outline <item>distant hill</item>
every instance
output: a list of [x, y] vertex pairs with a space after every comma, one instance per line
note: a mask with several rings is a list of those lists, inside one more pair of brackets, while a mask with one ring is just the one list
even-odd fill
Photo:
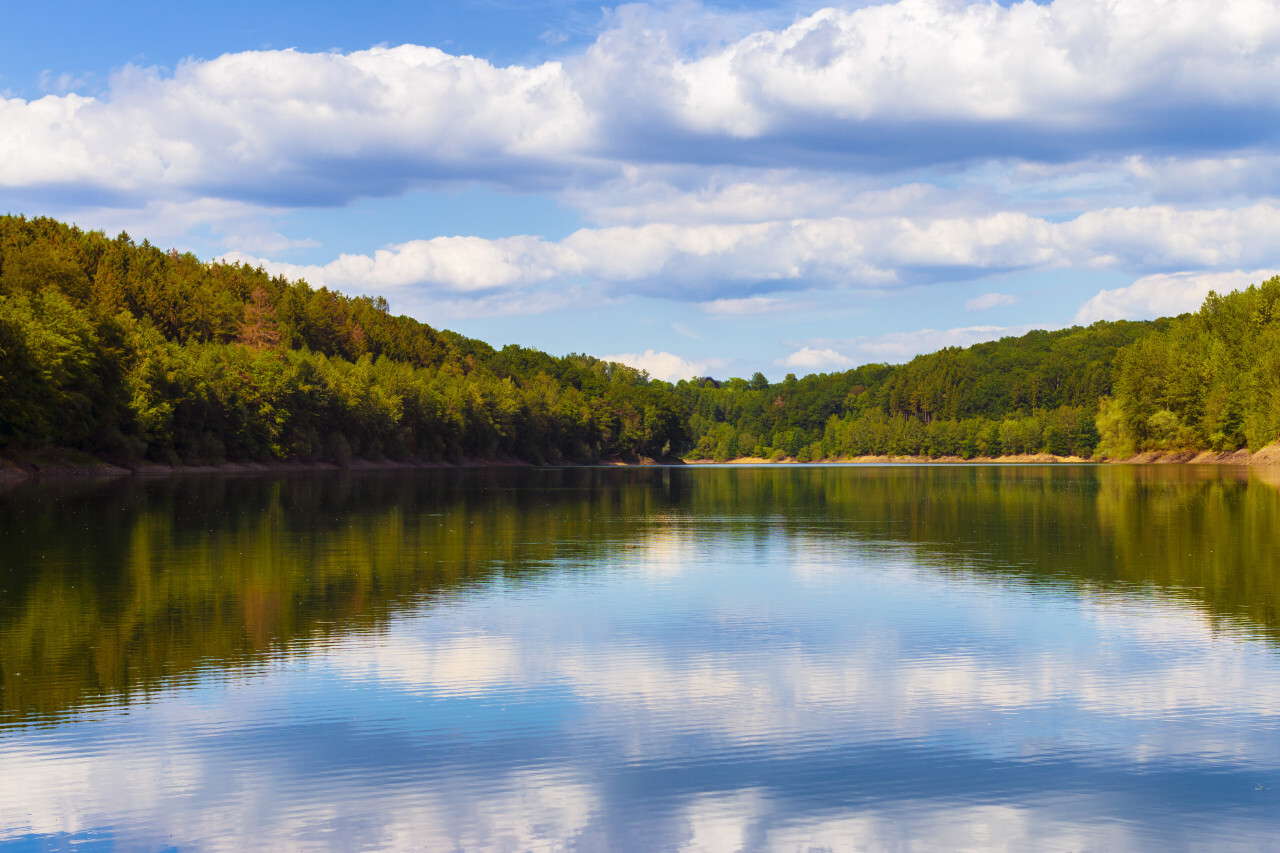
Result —
[[1211, 295], [1200, 312], [1151, 322], [1108, 322], [942, 350], [899, 365], [877, 364], [771, 383], [763, 376], [661, 382], [627, 366], [576, 354], [557, 356], [513, 345], [499, 348], [389, 312], [386, 300], [344, 295], [241, 265], [213, 262], [42, 218], [0, 217], [0, 454], [12, 457], [54, 447], [73, 450], [128, 464], [146, 459], [178, 465], [241, 460], [477, 460], [515, 458], [536, 464], [646, 458], [794, 458], [802, 461], [870, 455], [979, 456], [1040, 453], [1123, 456], [1142, 451], [1257, 449], [1280, 436], [1280, 278], [1225, 296]]

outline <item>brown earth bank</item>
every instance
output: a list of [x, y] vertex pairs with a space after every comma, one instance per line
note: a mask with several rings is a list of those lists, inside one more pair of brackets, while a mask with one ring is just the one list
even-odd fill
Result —
[[1216, 453], [1208, 451], [1152, 452], [1138, 454], [1122, 461], [1133, 463], [1160, 464], [1220, 464], [1243, 465], [1280, 465], [1280, 442], [1274, 442], [1253, 453], [1244, 449], [1228, 453]]
[[50, 454], [39, 458], [0, 459], [0, 481], [69, 477], [161, 476], [191, 473], [279, 473], [336, 470], [376, 470], [530, 466], [527, 462], [515, 459], [466, 460], [455, 463], [445, 462], [354, 459], [342, 465], [319, 461], [232, 462], [216, 464], [179, 465], [175, 466], [146, 462], [125, 466], [77, 455], [73, 459]]
[[[170, 465], [148, 462], [117, 464], [76, 451], [53, 448], [24, 456], [5, 458], [0, 456], [0, 482], [52, 478], [85, 477], [160, 476], [194, 473], [222, 473], [226, 474], [303, 472], [341, 470], [382, 470], [535, 467], [532, 463], [516, 458], [468, 459], [454, 461], [402, 460], [374, 460], [354, 459], [342, 464], [320, 461], [303, 461], [231, 462], [212, 464]], [[642, 457], [637, 459], [605, 459], [585, 465], [644, 466], [686, 463], [678, 459], [658, 460]], [[576, 463], [561, 463], [569, 467], [582, 467]]]
[[752, 457], [741, 457], [717, 463], [712, 460], [685, 460], [687, 464], [883, 464], [1070, 464], [1091, 463], [1114, 464], [1208, 464], [1231, 465], [1280, 465], [1280, 442], [1275, 442], [1253, 453], [1243, 449], [1229, 453], [1215, 453], [1208, 451], [1188, 451], [1148, 452], [1121, 459], [1097, 459], [1074, 456], [1057, 456], [1044, 453], [963, 459], [957, 456], [930, 457], [924, 456], [865, 456], [830, 459], [807, 463], [798, 463], [794, 458], [788, 457], [778, 460], [769, 460]]
[[[0, 481], [69, 477], [160, 476], [191, 473], [280, 473], [337, 470], [381, 470], [513, 467], [535, 467], [530, 463], [516, 458], [449, 461], [400, 460], [352, 460], [344, 464], [319, 461], [234, 462], [175, 466], [146, 462], [129, 465], [114, 464], [76, 451], [54, 449], [18, 458], [0, 458]], [[852, 464], [1167, 464], [1280, 466], [1280, 442], [1275, 442], [1254, 453], [1244, 450], [1227, 453], [1199, 451], [1146, 452], [1122, 459], [1091, 459], [1075, 456], [1057, 456], [1043, 453], [966, 459], [956, 456], [864, 456], [799, 463], [793, 458], [770, 460], [753, 457], [741, 457], [718, 463], [712, 460], [609, 459], [587, 464], [617, 466], [688, 465]]]
[[931, 457], [925, 456], [898, 456], [874, 455], [828, 459], [805, 463], [801, 463], [790, 457], [774, 460], [763, 459], [755, 457], [741, 457], [718, 463], [712, 460], [685, 460], [686, 464], [698, 465], [721, 464], [764, 465], [773, 464], [977, 464], [1024, 464], [1085, 463], [1098, 461], [1075, 456], [1055, 456], [1048, 454], [1027, 454], [995, 457], [976, 457], [965, 459], [958, 456]]

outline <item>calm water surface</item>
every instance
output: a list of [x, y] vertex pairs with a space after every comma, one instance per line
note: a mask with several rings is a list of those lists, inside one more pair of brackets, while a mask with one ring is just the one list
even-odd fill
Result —
[[776, 467], [372, 473], [23, 485], [0, 490], [0, 849], [919, 850], [1280, 849], [1280, 486], [1276, 473], [1170, 467]]

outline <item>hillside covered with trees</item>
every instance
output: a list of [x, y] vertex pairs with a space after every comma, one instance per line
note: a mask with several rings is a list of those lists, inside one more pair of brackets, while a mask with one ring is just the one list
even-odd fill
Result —
[[516, 457], [537, 463], [678, 455], [688, 447], [687, 416], [669, 387], [633, 369], [579, 354], [558, 358], [513, 346], [503, 350], [390, 313], [384, 299], [353, 298], [241, 265], [203, 262], [191, 255], [164, 251], [123, 234], [113, 239], [47, 219], [0, 218], [0, 451], [10, 455], [48, 446], [74, 449], [123, 462], [146, 459], [169, 463], [219, 462], [228, 460], [469, 459]]
[[852, 370], [769, 382], [766, 377], [657, 381], [630, 367], [576, 354], [559, 357], [510, 344], [502, 349], [389, 312], [386, 300], [347, 296], [242, 265], [219, 263], [41, 218], [0, 217], [0, 454], [12, 457], [54, 447], [75, 450], [126, 464], [143, 460], [179, 464], [248, 460], [346, 461], [352, 458], [454, 461], [517, 458], [537, 464], [647, 458], [727, 459], [744, 456], [805, 461], [875, 455], [986, 457], [1040, 453], [1117, 458], [1140, 452], [1258, 449], [1280, 436], [1280, 278], [1206, 301], [1200, 312], [1152, 322], [1104, 322], [924, 354], [903, 365], [867, 364]]
[[1245, 446], [1254, 451], [1280, 438], [1280, 276], [1227, 295], [1210, 294], [1198, 312], [1178, 317], [1120, 351], [1114, 364], [1115, 390], [1110, 400], [1104, 400], [1098, 421], [1103, 440], [1102, 451], [1114, 457], [1146, 450], [1208, 450], [1225, 453]]
[[839, 373], [814, 375], [770, 386], [759, 374], [752, 380], [701, 380], [676, 386], [690, 413], [696, 455], [724, 460], [739, 455], [809, 459], [879, 455], [959, 456], [965, 458], [1046, 452], [1061, 455], [1091, 456], [1099, 440], [1094, 423], [1099, 401], [1112, 392], [1114, 359], [1120, 350], [1167, 322], [1105, 322], [1053, 332], [1033, 331], [1023, 336], [923, 355], [902, 366], [874, 364]]

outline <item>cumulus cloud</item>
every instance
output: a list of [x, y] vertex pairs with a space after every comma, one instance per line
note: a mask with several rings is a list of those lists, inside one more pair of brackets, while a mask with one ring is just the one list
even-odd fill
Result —
[[1249, 272], [1239, 270], [1216, 273], [1184, 272], [1146, 276], [1123, 288], [1102, 290], [1083, 305], [1075, 315], [1076, 323], [1088, 324], [1098, 320], [1145, 319], [1174, 315], [1197, 310], [1210, 291], [1225, 293], [1267, 280], [1279, 273], [1273, 270], [1262, 269]]
[[339, 204], [359, 195], [394, 194], [433, 180], [486, 180], [524, 188], [615, 178], [622, 162], [741, 163], [788, 168], [804, 153], [830, 166], [876, 170], [891, 166], [1001, 159], [1059, 162], [1102, 155], [1235, 153], [1271, 142], [1280, 92], [1280, 6], [1248, 0], [1231, 0], [1208, 7], [1198, 0], [1062, 0], [1044, 5], [904, 0], [863, 9], [823, 9], [780, 29], [764, 29], [708, 46], [689, 45], [680, 32], [655, 30], [642, 14], [619, 13], [589, 49], [562, 62], [505, 67], [423, 46], [380, 47], [348, 54], [258, 50], [184, 62], [171, 72], [126, 66], [98, 96], [69, 92], [36, 99], [0, 98], [0, 186], [92, 189], [126, 198], [183, 193], [258, 201]]
[[288, 50], [228, 54], [211, 61], [185, 61], [170, 75], [129, 66], [113, 77], [108, 93], [100, 98], [70, 94], [33, 100], [0, 99], [0, 187], [97, 187], [123, 197], [189, 193], [244, 200], [301, 203], [341, 203], [357, 195], [395, 193], [432, 178], [500, 178], [519, 184], [565, 167], [562, 158], [585, 145], [595, 124], [559, 63], [499, 68], [476, 58], [451, 56], [435, 48], [408, 45], [342, 54], [314, 54]]
[[995, 307], [1013, 305], [1021, 301], [1017, 295], [994, 292], [990, 292], [966, 301], [965, 306], [966, 311], [975, 312], [988, 310]]
[[707, 374], [711, 368], [723, 366], [727, 360], [716, 358], [701, 360], [692, 360], [664, 351], [656, 351], [651, 349], [641, 353], [623, 353], [600, 356], [603, 360], [624, 364], [647, 372], [651, 377], [670, 382], [674, 382]]
[[[427, 305], [426, 317], [529, 313], [641, 294], [696, 303], [713, 316], [763, 314], [790, 305], [786, 294], [801, 291], [876, 291], [1034, 269], [1116, 270], [1139, 276], [1255, 269], [1274, 263], [1273, 236], [1280, 228], [1276, 125], [1280, 112], [1280, 6], [1255, 0], [1226, 0], [1209, 7], [1199, 0], [1057, 0], [1048, 4], [901, 0], [820, 10], [783, 22], [683, 4], [659, 8], [628, 4], [608, 13], [594, 42], [553, 62], [508, 66], [412, 44], [338, 54], [265, 49], [183, 62], [171, 70], [126, 66], [105, 81], [52, 80], [45, 98], [0, 98], [0, 190], [15, 210], [55, 212], [89, 227], [121, 228], [180, 245], [216, 241], [233, 258], [346, 291], [387, 294], [397, 306]], [[562, 238], [429, 233], [375, 250], [373, 241], [346, 255], [286, 254], [316, 243], [274, 222], [291, 210], [478, 182], [514, 192], [550, 193], [590, 225]], [[1141, 289], [1092, 301], [1081, 317], [1139, 311]], [[789, 357], [837, 366], [868, 353], [807, 344]], [[974, 311], [1011, 303], [988, 293], [965, 306]]]
[[[549, 283], [584, 282], [615, 286], [614, 290], [701, 302], [709, 312], [723, 314], [761, 313], [777, 306], [776, 298], [763, 294], [817, 286], [881, 290], [905, 285], [972, 278], [998, 271], [1068, 266], [1155, 272], [1174, 266], [1217, 266], [1264, 262], [1271, 257], [1273, 236], [1280, 228], [1280, 208], [1262, 203], [1235, 210], [1182, 211], [1166, 206], [1103, 209], [1060, 223], [1009, 210], [967, 218], [876, 217], [681, 226], [669, 223], [581, 229], [557, 242], [530, 235], [503, 238], [441, 237], [398, 244], [371, 254], [346, 254], [325, 265], [292, 265], [234, 252], [226, 258], [266, 266], [270, 271], [337, 288], [391, 293], [407, 287], [419, 287], [458, 298]], [[755, 295], [739, 296], [745, 287], [756, 290]]]
[[[1258, 139], [1257, 112], [1275, 110], [1278, 67], [1273, 59], [1280, 42], [1280, 9], [1248, 0], [1224, 3], [1207, 10], [1201, 3], [1149, 0], [1120, 4], [1083, 0], [1065, 0], [1043, 5], [1020, 3], [1006, 8], [993, 3], [956, 4], [942, 0], [907, 0], [855, 10], [824, 9], [782, 30], [755, 33], [697, 59], [673, 63], [670, 75], [679, 85], [675, 111], [687, 128], [747, 139], [786, 134], [795, 125], [838, 125], [866, 148], [891, 157], [888, 143], [913, 142], [903, 156], [922, 154], [917, 135], [921, 124], [983, 126], [988, 130], [946, 142], [951, 157], [973, 146], [989, 157], [1002, 147], [1015, 156], [1052, 160], [1056, 139], [1088, 137], [1091, 148], [1115, 144], [1198, 145], [1187, 119], [1213, 105], [1226, 111], [1217, 144], [1230, 137], [1236, 147]], [[1013, 131], [1002, 145], [995, 130]]]
[[1081, 265], [1127, 269], [1164, 269], [1183, 267], [1219, 267], [1244, 263], [1265, 263], [1273, 254], [1266, 248], [1267, 234], [1274, 235], [1280, 223], [1280, 209], [1268, 202], [1260, 202], [1235, 209], [1187, 210], [1164, 205], [1135, 208], [1111, 208], [1091, 211], [1054, 228], [1064, 250], [1063, 259]]
[[798, 368], [813, 372], [834, 368], [838, 369], [852, 367], [854, 363], [853, 359], [829, 347], [818, 349], [806, 346], [782, 359], [778, 359], [775, 363], [783, 366]]

